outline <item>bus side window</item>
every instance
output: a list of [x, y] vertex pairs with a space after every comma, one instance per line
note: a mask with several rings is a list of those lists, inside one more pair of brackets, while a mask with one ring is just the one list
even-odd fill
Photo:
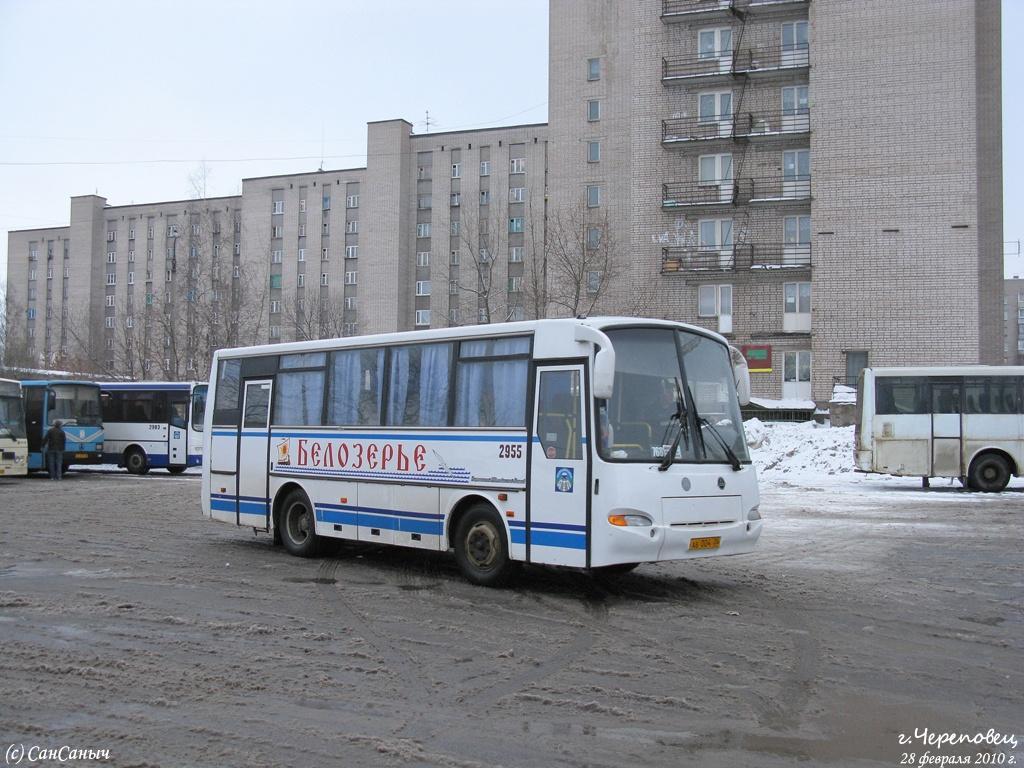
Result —
[[205, 415], [207, 387], [198, 387], [193, 391], [192, 398], [192, 406], [191, 411], [192, 429], [195, 431], [203, 431]]

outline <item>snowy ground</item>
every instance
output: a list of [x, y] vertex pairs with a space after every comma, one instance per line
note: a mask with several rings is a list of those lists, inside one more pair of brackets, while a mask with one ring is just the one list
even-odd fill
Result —
[[[912, 750], [919, 758], [926, 748], [899, 744], [900, 732], [1019, 732], [1024, 702], [1024, 575], [1020, 560], [1022, 483], [999, 495], [972, 494], [942, 481], [925, 491], [918, 480], [864, 476], [850, 471], [850, 431], [810, 425], [747, 425], [761, 475], [765, 533], [755, 555], [646, 566], [608, 583], [571, 571], [530, 567], [510, 590], [486, 590], [465, 583], [449, 556], [352, 545], [321, 561], [292, 559], [262, 536], [200, 519], [196, 477], [74, 472], [60, 485], [39, 478], [0, 480], [0, 681], [0, 744], [110, 748], [110, 765], [225, 766], [339, 765], [542, 766], [895, 766]], [[1022, 765], [1024, 751], [1002, 750]]]

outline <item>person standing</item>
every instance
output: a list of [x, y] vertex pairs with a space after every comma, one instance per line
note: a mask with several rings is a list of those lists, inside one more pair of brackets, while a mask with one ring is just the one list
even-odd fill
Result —
[[63, 454], [66, 444], [66, 435], [62, 428], [62, 423], [58, 418], [43, 437], [42, 448], [45, 453], [47, 469], [50, 479], [62, 480]]

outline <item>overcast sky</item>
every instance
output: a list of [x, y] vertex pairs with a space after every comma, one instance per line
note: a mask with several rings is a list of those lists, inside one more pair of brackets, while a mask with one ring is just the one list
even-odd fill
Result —
[[[68, 224], [71, 195], [98, 193], [114, 205], [192, 197], [189, 177], [206, 161], [208, 195], [238, 194], [243, 177], [314, 170], [318, 167], [339, 168], [364, 165], [366, 121], [403, 117], [423, 133], [428, 109], [433, 131], [547, 120], [547, 0], [373, 0], [307, 0], [301, 3], [213, 0], [141, 1], [0, 0], [0, 283], [6, 275], [6, 230]], [[1013, 128], [1022, 124], [1024, 50], [1010, 43], [1024, 27], [1024, 1], [1003, 0], [1004, 241], [1024, 239], [1024, 152]], [[1024, 259], [1012, 267], [1024, 275]]]

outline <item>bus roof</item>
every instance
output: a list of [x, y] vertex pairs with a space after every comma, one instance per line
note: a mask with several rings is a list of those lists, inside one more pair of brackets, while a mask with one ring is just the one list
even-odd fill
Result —
[[131, 390], [136, 391], [160, 390], [165, 391], [188, 391], [193, 387], [197, 385], [205, 385], [205, 382], [179, 382], [153, 381], [151, 382], [101, 382], [99, 385], [103, 391], [127, 391]]
[[0, 378], [0, 394], [10, 395], [13, 394], [20, 396], [21, 388], [21, 382], [16, 380]]
[[369, 335], [261, 345], [249, 347], [227, 348], [219, 350], [215, 353], [218, 359], [256, 355], [284, 354], [328, 350], [349, 347], [367, 347], [390, 344], [417, 343], [479, 337], [500, 337], [521, 335], [534, 332], [541, 328], [567, 328], [578, 325], [588, 326], [600, 330], [609, 330], [618, 327], [659, 327], [681, 329], [707, 337], [728, 346], [728, 342], [723, 336], [708, 329], [679, 322], [645, 318], [602, 316], [601, 317], [552, 319], [499, 323]]
[[875, 367], [864, 369], [872, 372], [874, 376], [897, 376], [901, 377], [920, 376], [978, 376], [1011, 375], [1024, 376], [1024, 366], [965, 365], [964, 365], [962, 366], [930, 366], [908, 367]]
[[52, 379], [54, 380], [26, 380], [21, 382], [23, 387], [36, 387], [43, 386], [66, 385], [88, 386], [99, 387], [100, 385], [94, 382], [79, 380]]

